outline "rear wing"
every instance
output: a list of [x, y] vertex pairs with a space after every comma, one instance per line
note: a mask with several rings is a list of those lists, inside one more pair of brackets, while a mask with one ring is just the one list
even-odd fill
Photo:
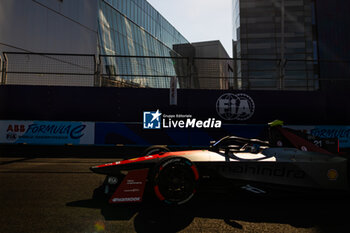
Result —
[[269, 141], [272, 146], [281, 147], [294, 147], [301, 150], [306, 151], [311, 151], [323, 153], [328, 154], [334, 154], [339, 153], [339, 142], [338, 138], [321, 138], [307, 133], [302, 131], [291, 129], [286, 127], [282, 127], [282, 125], [270, 125], [269, 130]]

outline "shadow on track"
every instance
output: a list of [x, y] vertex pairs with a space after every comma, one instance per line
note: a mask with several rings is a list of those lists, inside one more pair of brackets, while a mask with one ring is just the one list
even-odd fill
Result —
[[335, 199], [291, 197], [285, 198], [257, 198], [237, 196], [199, 196], [188, 205], [176, 207], [168, 207], [150, 202], [139, 204], [110, 205], [104, 202], [95, 200], [86, 200], [67, 203], [67, 206], [75, 207], [100, 208], [102, 214], [106, 220], [131, 220], [134, 216], [134, 228], [136, 232], [176, 232], [184, 229], [191, 224], [194, 218], [198, 217], [212, 219], [220, 219], [232, 228], [244, 230], [244, 226], [236, 221], [240, 221], [258, 223], [271, 223], [288, 224], [296, 228], [317, 228], [319, 232], [348, 232], [350, 225], [347, 215], [343, 212], [350, 208], [350, 200], [345, 198]]

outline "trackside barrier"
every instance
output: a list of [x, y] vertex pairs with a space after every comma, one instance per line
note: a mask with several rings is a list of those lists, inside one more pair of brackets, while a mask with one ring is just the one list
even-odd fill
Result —
[[25, 144], [48, 145], [94, 145], [95, 127], [95, 122], [65, 122], [43, 121], [20, 121], [2, 120], [0, 123], [0, 143], [9, 144]]
[[[249, 125], [243, 124], [223, 124], [220, 129], [164, 129], [148, 131], [142, 128], [142, 123], [98, 122], [72, 122], [50, 121], [20, 121], [2, 120], [0, 123], [0, 144], [23, 144], [46, 145], [87, 145], [106, 146], [117, 145], [140, 146], [147, 146], [157, 144], [184, 147], [202, 147], [209, 146], [209, 142], [228, 135], [232, 135], [249, 138], [261, 138], [265, 137], [267, 125], [259, 124], [253, 124]], [[327, 125], [298, 125], [290, 125], [285, 127], [303, 131], [315, 136], [323, 138], [338, 138], [340, 143], [340, 148], [350, 148], [350, 126]]]

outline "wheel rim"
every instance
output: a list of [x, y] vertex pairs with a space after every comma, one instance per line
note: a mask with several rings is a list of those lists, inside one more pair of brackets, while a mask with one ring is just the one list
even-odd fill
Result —
[[189, 166], [181, 163], [173, 163], [161, 169], [157, 179], [156, 186], [159, 198], [164, 200], [165, 202], [176, 203], [186, 202], [188, 200], [192, 197], [195, 191], [195, 187], [196, 183], [195, 178], [193, 172]]

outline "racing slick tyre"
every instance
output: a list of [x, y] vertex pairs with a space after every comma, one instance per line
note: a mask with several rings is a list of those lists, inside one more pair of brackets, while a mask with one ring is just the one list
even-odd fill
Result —
[[170, 152], [170, 151], [166, 146], [158, 145], [153, 145], [155, 146], [151, 146], [147, 148], [142, 152], [141, 156], [146, 156], [156, 154], [158, 154], [162, 152]]
[[180, 157], [172, 157], [163, 160], [155, 166], [153, 179], [152, 186], [155, 195], [158, 200], [167, 205], [181, 205], [186, 203], [190, 201], [193, 197], [196, 192], [197, 185], [199, 177], [197, 168], [192, 162], [187, 159]]

